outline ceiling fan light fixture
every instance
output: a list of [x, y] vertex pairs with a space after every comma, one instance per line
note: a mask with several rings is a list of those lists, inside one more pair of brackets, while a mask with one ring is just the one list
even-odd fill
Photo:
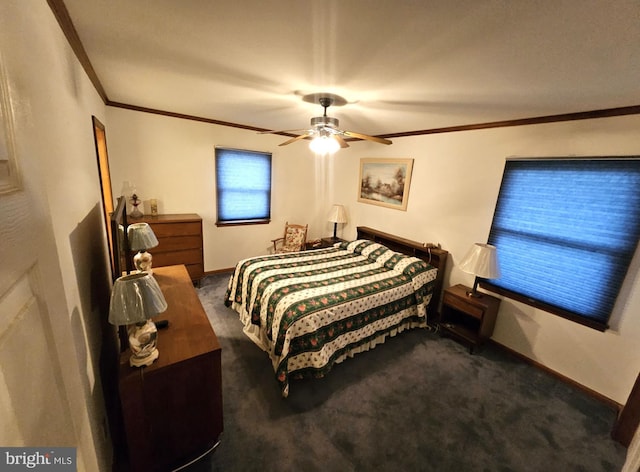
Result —
[[335, 152], [340, 149], [340, 145], [337, 140], [330, 136], [325, 135], [321, 135], [316, 137], [311, 141], [309, 147], [315, 154], [319, 154], [323, 155], [336, 153]]
[[[392, 144], [392, 141], [384, 138], [339, 129], [339, 120], [333, 117], [327, 116], [327, 108], [332, 105], [343, 105], [347, 103], [345, 99], [336, 95], [328, 93], [322, 94], [311, 94], [303, 96], [303, 100], [314, 103], [318, 102], [324, 109], [323, 116], [311, 117], [311, 128], [304, 133], [287, 140], [278, 146], [284, 146], [303, 139], [313, 138], [310, 147], [313, 152], [317, 154], [330, 154], [335, 153], [338, 149], [349, 147], [343, 136], [359, 140], [366, 140], [388, 145]], [[265, 131], [269, 133], [275, 133], [282, 134], [286, 131]], [[289, 132], [302, 130], [288, 130]]]

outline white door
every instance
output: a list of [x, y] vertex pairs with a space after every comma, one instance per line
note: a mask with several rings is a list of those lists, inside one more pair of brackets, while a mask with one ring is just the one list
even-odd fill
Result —
[[[21, 155], [21, 144], [15, 140], [17, 123], [15, 119], [15, 97], [11, 97], [10, 83], [0, 57], [0, 307], [0, 445], [37, 447], [54, 446], [73, 446], [77, 444], [62, 374], [59, 349], [65, 341], [59, 338], [64, 329], [54, 325], [53, 320], [66, 320], [66, 313], [51, 313], [50, 306], [64, 306], [59, 298], [52, 304], [50, 291], [45, 290], [50, 280], [43, 280], [43, 275], [59, 272], [57, 267], [52, 271], [51, 265], [57, 265], [57, 257], [50, 257], [53, 250], [55, 256], [55, 244], [49, 216], [46, 212], [46, 199], [38, 182], [37, 164], [29, 160], [30, 156]], [[64, 294], [56, 295], [64, 300]]]

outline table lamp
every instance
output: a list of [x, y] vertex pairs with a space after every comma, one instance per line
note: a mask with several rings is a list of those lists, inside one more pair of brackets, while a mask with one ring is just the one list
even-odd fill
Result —
[[460, 269], [475, 276], [473, 287], [471, 291], [467, 291], [467, 296], [481, 298], [482, 294], [477, 292], [478, 278], [492, 279], [500, 277], [500, 270], [498, 265], [497, 252], [496, 247], [492, 245], [479, 243], [475, 243], [471, 248], [468, 253], [459, 265]]
[[151, 274], [144, 272], [119, 277], [115, 282], [111, 295], [109, 317], [109, 323], [118, 326], [127, 326], [129, 345], [132, 353], [130, 359], [130, 366], [139, 367], [151, 365], [158, 358], [159, 353], [156, 347], [157, 339], [157, 329], [151, 318], [167, 310], [167, 304], [163, 294], [157, 282]]
[[344, 224], [342, 223], [347, 223], [347, 219], [346, 212], [343, 206], [335, 204], [332, 208], [329, 215], [328, 221], [334, 223], [334, 228], [333, 239], [336, 240], [337, 238], [337, 224], [339, 223]]
[[158, 246], [158, 241], [153, 231], [148, 223], [134, 223], [127, 226], [127, 233], [130, 250], [139, 252], [133, 258], [135, 267], [139, 271], [152, 273], [152, 255], [146, 251], [149, 249]]
[[139, 209], [138, 207], [142, 202], [139, 198], [135, 192], [134, 192], [130, 198], [131, 203], [133, 207], [133, 209], [130, 214], [129, 216], [133, 217], [134, 218], [140, 218], [144, 215], [143, 214]]

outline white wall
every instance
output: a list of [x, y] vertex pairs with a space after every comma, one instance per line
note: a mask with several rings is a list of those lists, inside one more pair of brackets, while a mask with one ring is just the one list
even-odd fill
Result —
[[[392, 146], [368, 145], [364, 152], [356, 145], [336, 161], [333, 199], [347, 204], [351, 217], [346, 236], [355, 237], [355, 225], [369, 226], [420, 241], [438, 242], [452, 254], [450, 271], [446, 285], [461, 283], [472, 284], [473, 278], [458, 269], [457, 264], [473, 242], [486, 242], [499, 189], [505, 158], [511, 156], [551, 156], [640, 155], [639, 136], [640, 116], [631, 116], [582, 121], [463, 132], [397, 139]], [[637, 343], [640, 333], [640, 278], [638, 274], [640, 255], [637, 253], [611, 321], [612, 329], [602, 333], [508, 299], [503, 299], [493, 339], [567, 377], [623, 405], [640, 370], [640, 350]], [[407, 213], [357, 202], [356, 188], [360, 157], [407, 157], [415, 159]]]
[[[640, 117], [636, 116], [400, 138], [391, 147], [367, 142], [355, 142], [348, 148], [329, 158], [312, 156], [304, 142], [278, 147], [282, 137], [108, 107], [107, 139], [111, 158], [114, 192], [118, 194], [123, 181], [134, 181], [142, 199], [159, 198], [161, 212], [197, 212], [204, 218], [205, 271], [232, 268], [239, 259], [266, 252], [270, 239], [279, 235], [285, 221], [310, 223], [310, 238], [331, 235], [333, 226], [325, 219], [333, 202], [345, 205], [350, 222], [337, 233], [346, 239], [355, 237], [357, 225], [368, 226], [423, 242], [438, 242], [452, 254], [446, 284], [472, 283], [470, 276], [457, 269], [456, 264], [473, 242], [486, 241], [500, 184], [505, 158], [511, 156], [622, 155], [640, 154], [636, 130], [640, 128]], [[495, 340], [619, 403], [625, 403], [640, 368], [640, 351], [635, 346], [640, 329], [640, 290], [636, 266], [628, 281], [628, 294], [614, 317], [612, 330], [601, 333], [509, 300], [503, 302], [494, 336]], [[218, 229], [215, 224], [214, 150], [215, 145], [273, 152], [272, 224]], [[360, 157], [381, 157], [414, 158], [414, 166], [407, 212], [357, 202]]]
[[[205, 272], [232, 267], [242, 258], [267, 253], [272, 239], [282, 236], [286, 222], [309, 224], [309, 238], [327, 235], [325, 220], [331, 206], [326, 201], [324, 188], [317, 184], [325, 180], [326, 169], [308, 150], [303, 143], [282, 147], [276, 145], [287, 139], [279, 136], [262, 135], [249, 131], [115, 108], [107, 107], [108, 123], [106, 131], [114, 196], [121, 195], [124, 181], [134, 185], [148, 212], [148, 199], [157, 198], [160, 213], [198, 213], [203, 219]], [[272, 219], [271, 224], [229, 227], [216, 227], [215, 146], [272, 152]]]
[[[25, 444], [32, 447], [57, 445], [78, 447], [78, 470], [107, 470], [111, 461], [111, 451], [104, 427], [106, 422], [99, 367], [102, 333], [100, 323], [106, 315], [110, 282], [106, 241], [96, 157], [92, 132], [92, 114], [104, 119], [105, 107], [73, 53], [46, 1], [42, 0], [5, 0], [0, 3], [0, 46], [14, 104], [16, 146], [24, 183], [34, 197], [33, 207], [47, 243], [39, 248], [38, 267], [43, 280], [45, 302], [52, 324], [50, 334], [56, 347], [51, 357], [62, 362], [62, 387], [69, 403], [76, 444], [57, 444], [61, 432], [53, 430], [44, 432], [42, 436], [50, 438], [50, 444]], [[46, 409], [48, 405], [29, 405], [34, 409]], [[34, 366], [24, 365], [25, 373]]]

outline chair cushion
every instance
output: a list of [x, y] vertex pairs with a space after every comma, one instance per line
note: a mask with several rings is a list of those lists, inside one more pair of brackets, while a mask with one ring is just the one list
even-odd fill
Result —
[[294, 250], [299, 250], [304, 245], [305, 241], [305, 231], [301, 229], [293, 228], [289, 227], [286, 231], [285, 238], [283, 246], [286, 247], [294, 247], [299, 248]]

